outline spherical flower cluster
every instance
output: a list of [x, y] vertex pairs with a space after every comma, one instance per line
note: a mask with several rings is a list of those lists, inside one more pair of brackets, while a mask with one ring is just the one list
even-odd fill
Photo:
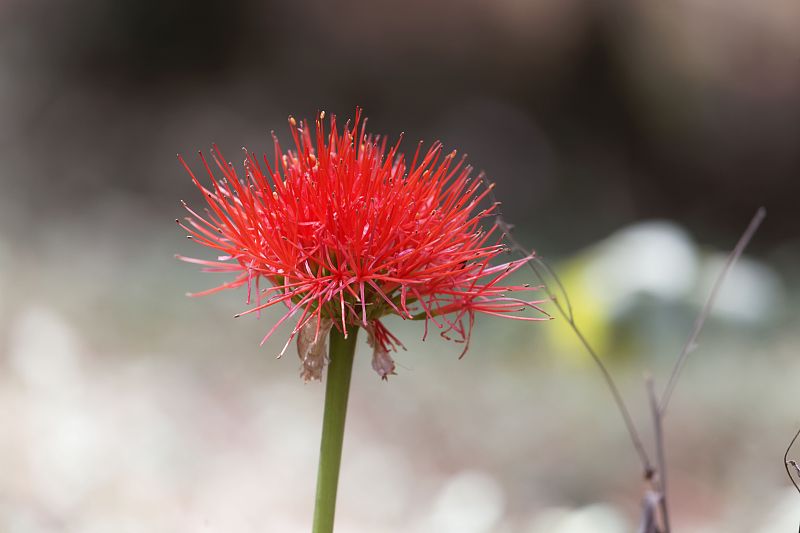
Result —
[[[530, 258], [492, 265], [494, 259], [506, 252], [495, 226], [484, 232], [480, 221], [494, 213], [496, 203], [479, 210], [492, 189], [480, 176], [471, 180], [471, 168], [453, 152], [445, 154], [439, 142], [424, 151], [421, 142], [410, 161], [399, 151], [400, 141], [389, 147], [385, 138], [367, 134], [358, 109], [355, 119], [340, 131], [333, 115], [326, 134], [321, 112], [313, 130], [308, 123], [289, 119], [295, 150], [283, 150], [275, 137], [273, 162], [244, 150], [244, 174], [241, 178], [215, 145], [211, 154], [220, 179], [201, 152], [200, 156], [211, 183], [205, 187], [179, 155], [179, 159], [209, 204], [203, 216], [186, 205], [189, 215], [181, 225], [193, 240], [218, 252], [217, 261], [178, 256], [185, 261], [202, 265], [205, 271], [235, 274], [234, 280], [195, 296], [246, 285], [248, 309], [237, 317], [282, 303], [286, 312], [265, 335], [262, 343], [284, 322], [296, 316], [296, 322], [285, 347], [296, 337], [305, 380], [319, 379], [327, 359], [326, 337], [332, 327], [345, 334], [354, 327], [364, 327], [374, 351], [372, 366], [384, 380], [396, 367], [390, 353], [402, 345], [381, 320], [392, 313], [404, 319], [425, 321], [425, 336], [431, 323], [446, 337], [463, 343], [466, 353], [476, 312], [525, 320], [547, 320], [547, 316], [537, 305], [543, 302], [510, 297], [508, 292], [534, 290], [527, 285], [509, 286], [500, 284]], [[519, 316], [526, 309], [534, 310], [534, 316]]]

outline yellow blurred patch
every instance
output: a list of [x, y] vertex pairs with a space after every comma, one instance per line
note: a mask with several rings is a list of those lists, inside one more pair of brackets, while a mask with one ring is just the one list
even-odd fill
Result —
[[[584, 273], [588, 260], [584, 258], [577, 258], [556, 268], [562, 283], [570, 299], [575, 320], [582, 333], [599, 356], [603, 357], [610, 347], [613, 325], [606, 306], [596, 297], [597, 289], [590, 286]], [[556, 319], [545, 328], [548, 342], [553, 349], [559, 353], [560, 359], [576, 365], [592, 364], [591, 360], [566, 319], [556, 314]], [[554, 286], [550, 289], [556, 292], [558, 287]]]

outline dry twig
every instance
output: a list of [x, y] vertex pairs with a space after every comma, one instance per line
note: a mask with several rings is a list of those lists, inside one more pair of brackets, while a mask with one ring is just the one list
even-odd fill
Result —
[[[597, 353], [582, 333], [575, 320], [572, 306], [566, 291], [558, 276], [543, 260], [537, 257], [533, 257], [527, 263], [544, 289], [548, 297], [556, 307], [559, 313], [566, 321], [601, 373], [604, 380], [613, 397], [618, 410], [622, 417], [633, 445], [638, 455], [645, 474], [645, 478], [649, 478], [653, 472], [652, 464], [644, 447], [638, 431], [619, 389], [609, 371]], [[496, 223], [516, 252], [525, 256], [531, 256], [530, 251], [525, 249], [511, 234], [512, 226], [506, 223], [501, 217], [497, 215]], [[547, 282], [547, 277], [551, 278], [555, 283], [563, 297], [563, 304]]]
[[671, 374], [659, 404], [659, 412], [663, 418], [679, 375], [689, 354], [696, 348], [696, 340], [706, 321], [715, 302], [719, 291], [728, 273], [737, 261], [751, 240], [766, 215], [765, 207], [761, 207], [757, 211], [727, 259], [725, 265], [713, 284], [711, 291], [700, 313], [695, 321], [693, 329], [682, 349]]
[[661, 514], [665, 533], [670, 533], [670, 528], [668, 508], [666, 463], [663, 434], [663, 421], [669, 401], [676, 385], [679, 376], [688, 356], [697, 346], [697, 339], [713, 307], [720, 289], [728, 273], [736, 263], [751, 240], [766, 215], [766, 211], [762, 206], [756, 212], [746, 229], [729, 255], [721, 271], [715, 280], [711, 290], [700, 312], [695, 320], [693, 329], [683, 346], [672, 370], [669, 380], [659, 403], [656, 397], [652, 379], [648, 380], [648, 390], [651, 401], [651, 413], [653, 420], [656, 451], [657, 456]]
[[792, 466], [795, 470], [799, 478], [800, 476], [800, 467], [796, 461], [787, 459], [793, 445], [800, 435], [800, 429], [798, 429], [794, 436], [787, 447], [784, 456], [784, 465], [788, 476], [790, 480], [800, 494], [800, 488], [794, 478], [791, 472], [789, 467]]
[[[580, 330], [576, 322], [572, 305], [565, 289], [555, 272], [540, 258], [534, 257], [527, 262], [529, 266], [560, 314], [566, 321], [601, 373], [606, 384], [622, 417], [631, 440], [643, 467], [645, 479], [653, 484], [655, 490], [648, 489], [643, 500], [640, 533], [670, 533], [670, 524], [667, 500], [667, 482], [663, 430], [663, 418], [680, 374], [688, 356], [696, 347], [696, 341], [710, 313], [725, 278], [751, 240], [766, 215], [766, 211], [762, 206], [756, 213], [729, 256], [722, 270], [716, 279], [701, 311], [695, 321], [693, 329], [679, 354], [659, 403], [652, 378], [646, 379], [652, 417], [658, 468], [654, 469], [642, 442], [640, 435], [617, 385], [606, 366]], [[531, 256], [531, 252], [521, 245], [511, 234], [512, 226], [505, 222], [499, 214], [495, 222], [511, 245], [512, 249], [523, 256]], [[785, 461], [787, 472], [796, 488], [800, 491], [789, 470], [789, 465], [793, 466], [800, 477], [800, 466], [793, 461], [787, 461], [789, 449], [786, 449]], [[563, 302], [548, 283], [548, 278], [554, 282], [563, 298]], [[662, 529], [658, 525], [656, 508], [660, 509]], [[793, 445], [800, 434], [799, 429], [789, 446]], [[490, 189], [492, 201], [497, 203]]]
[[657, 488], [658, 499], [658, 503], [661, 513], [660, 515], [664, 533], [668, 533], [671, 531], [667, 501], [667, 485], [666, 462], [664, 449], [663, 426], [663, 418], [658, 405], [658, 399], [655, 390], [655, 384], [652, 376], [646, 376], [646, 384], [654, 429], [654, 436], [656, 451], [657, 470], [654, 479], [654, 483]]

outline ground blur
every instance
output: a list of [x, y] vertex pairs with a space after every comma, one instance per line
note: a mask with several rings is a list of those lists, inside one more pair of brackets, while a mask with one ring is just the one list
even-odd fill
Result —
[[[206, 256], [174, 226], [181, 200], [200, 201], [174, 157], [218, 144], [231, 155], [242, 145], [269, 152], [269, 130], [286, 139], [286, 115], [311, 116], [318, 108], [349, 117], [357, 104], [365, 107], [373, 131], [445, 141], [489, 174], [520, 241], [536, 250], [560, 272], [574, 303], [577, 319], [615, 374], [648, 447], [653, 445], [643, 375], [650, 373], [661, 388], [727, 252], [759, 205], [768, 207], [768, 219], [725, 289], [680, 379], [665, 423], [673, 526], [678, 532], [794, 532], [800, 519], [800, 497], [785, 476], [781, 457], [800, 420], [795, 383], [799, 377], [800, 223], [795, 203], [800, 185], [800, 92], [798, 3], [784, 0], [759, 3], [682, 0], [656, 6], [624, 1], [599, 6], [579, 0], [538, 2], [344, 3], [336, 10], [321, 2], [181, 6], [172, 2], [119, 2], [105, 6], [85, 0], [65, 4], [11, 1], [0, 7], [0, 457], [0, 530], [16, 533], [85, 532], [309, 531], [324, 386], [301, 383], [294, 351], [276, 361], [288, 329], [257, 347], [276, 314], [233, 320], [245, 304], [242, 291], [189, 300], [183, 293], [213, 286], [219, 279], [172, 259], [175, 253]], [[339, 531], [498, 533], [634, 532], [644, 487], [639, 463], [600, 375], [561, 321], [530, 324], [486, 318], [478, 321], [469, 354], [434, 335], [422, 342], [420, 325], [387, 320], [408, 348], [397, 356], [398, 375], [382, 383], [368, 366], [368, 348], [362, 338], [353, 383], [337, 516]]]

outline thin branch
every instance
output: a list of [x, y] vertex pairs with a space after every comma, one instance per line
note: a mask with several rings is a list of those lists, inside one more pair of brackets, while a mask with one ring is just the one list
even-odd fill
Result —
[[[572, 306], [565, 289], [557, 275], [544, 261], [537, 257], [533, 257], [527, 263], [544, 289], [548, 297], [555, 305], [559, 313], [566, 321], [600, 371], [607, 386], [622, 417], [631, 440], [641, 462], [645, 477], [650, 478], [653, 474], [653, 467], [634, 422], [620, 391], [606, 366], [584, 336], [575, 320]], [[503, 220], [501, 216], [497, 215], [496, 224], [504, 233], [506, 238], [516, 252], [524, 257], [531, 256], [530, 251], [521, 245], [511, 234], [512, 227]], [[553, 279], [560, 292], [563, 296], [564, 304], [552, 290], [546, 279], [548, 276]]]
[[656, 396], [654, 381], [651, 376], [647, 376], [646, 380], [646, 384], [653, 422], [656, 451], [657, 471], [657, 486], [660, 493], [659, 503], [662, 521], [664, 528], [664, 533], [670, 533], [671, 530], [670, 525], [667, 498], [667, 476], [662, 418], [662, 414], [659, 408], [657, 394]]
[[637, 533], [662, 533], [658, 527], [657, 518], [657, 510], [661, 496], [655, 491], [648, 489], [642, 501], [642, 516]]
[[789, 466], [794, 467], [800, 477], [800, 468], [796, 462], [788, 459], [788, 456], [792, 447], [800, 434], [800, 429], [798, 429], [791, 441], [786, 449], [784, 456], [784, 465], [788, 476], [790, 480], [800, 494], [800, 489], [790, 471]]
[[[563, 296], [563, 299], [566, 310], [565, 316], [571, 321], [574, 321], [574, 318], [572, 305], [567, 293], [559, 277], [549, 265], [542, 260], [535, 258], [536, 263], [541, 266], [546, 273], [548, 275], [554, 280], [559, 290]], [[546, 287], [546, 289], [550, 297], [549, 291]], [[510, 236], [509, 239], [513, 239]], [[539, 276], [540, 280], [541, 276]]]
[[700, 313], [695, 321], [693, 330], [683, 347], [675, 364], [659, 405], [659, 410], [663, 418], [679, 376], [689, 354], [695, 349], [697, 338], [714, 304], [722, 284], [728, 273], [739, 258], [757, 230], [766, 215], [765, 207], [761, 207], [757, 211], [729, 256], [722, 270], [716, 279], [707, 299]]

